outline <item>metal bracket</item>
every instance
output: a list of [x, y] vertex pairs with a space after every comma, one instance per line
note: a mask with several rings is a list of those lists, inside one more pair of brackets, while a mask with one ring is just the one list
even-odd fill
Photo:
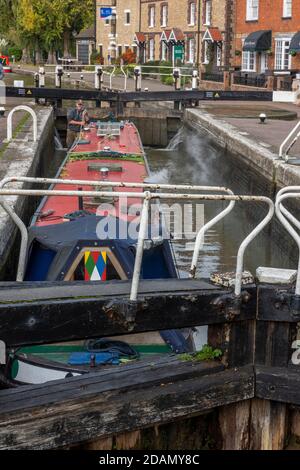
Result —
[[251, 295], [247, 291], [243, 291], [240, 296], [236, 296], [234, 292], [222, 295], [213, 300], [210, 305], [214, 306], [218, 310], [220, 315], [224, 315], [226, 320], [231, 321], [236, 317], [240, 315], [241, 311], [242, 305], [246, 304], [251, 300]]

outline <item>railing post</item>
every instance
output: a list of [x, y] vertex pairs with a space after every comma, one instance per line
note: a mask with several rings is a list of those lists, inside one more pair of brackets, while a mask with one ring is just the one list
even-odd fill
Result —
[[274, 86], [275, 82], [274, 76], [268, 76], [267, 79], [267, 90], [273, 91], [274, 90]]
[[[37, 88], [39, 88], [40, 82], [40, 78], [39, 73], [36, 72], [34, 75], [34, 80], [36, 89]], [[35, 103], [38, 104], [39, 104], [39, 98], [35, 98]]]
[[142, 88], [142, 81], [141, 68], [140, 66], [136, 66], [134, 69], [135, 86], [135, 90], [136, 92], [140, 92]]
[[56, 65], [55, 80], [55, 84], [56, 88], [61, 88], [62, 86], [62, 77], [64, 73], [63, 71], [63, 67], [59, 65], [57, 67]]
[[[174, 84], [175, 91], [180, 91], [181, 87], [181, 73], [179, 68], [174, 68], [173, 72]], [[174, 104], [174, 109], [176, 110], [180, 110], [181, 105], [180, 101], [175, 101]]]
[[42, 88], [46, 87], [45, 86], [45, 69], [44, 67], [40, 67], [39, 70], [39, 86]]
[[[141, 68], [140, 66], [136, 66], [134, 69], [135, 88], [136, 93], [137, 92], [141, 92], [142, 86], [142, 73]], [[136, 102], [135, 105], [135, 107], [140, 107], [140, 103]]]
[[144, 245], [147, 234], [149, 215], [149, 210], [151, 198], [151, 192], [145, 192], [145, 197], [141, 216], [140, 223], [140, 227], [137, 246], [136, 253], [134, 269], [130, 298], [130, 301], [135, 302], [137, 301], [138, 290], [143, 257], [144, 249]]
[[[101, 65], [97, 65], [95, 68], [95, 89], [99, 91], [103, 90], [102, 89], [103, 79], [103, 69]], [[96, 107], [101, 108], [101, 102], [100, 100], [96, 100]]]
[[193, 70], [192, 77], [192, 90], [198, 90], [199, 82], [199, 75], [197, 70]]
[[231, 75], [229, 71], [224, 71], [223, 79], [223, 83], [224, 91], [227, 91], [231, 89]]

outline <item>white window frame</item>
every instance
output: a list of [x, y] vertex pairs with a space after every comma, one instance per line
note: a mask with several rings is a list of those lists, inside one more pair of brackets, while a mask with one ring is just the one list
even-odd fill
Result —
[[189, 5], [189, 26], [195, 26], [196, 24], [196, 2], [191, 2]]
[[189, 46], [188, 53], [188, 58], [189, 56], [188, 62], [192, 64], [195, 63], [196, 51], [196, 42], [195, 38], [190, 38], [189, 41], [188, 48]]
[[149, 18], [150, 21], [149, 28], [154, 28], [155, 24], [155, 6], [151, 6], [149, 7], [150, 11]]
[[152, 39], [149, 39], [149, 61], [154, 61], [155, 59], [155, 42], [154, 38], [150, 38]]
[[205, 26], [209, 26], [211, 25], [212, 17], [212, 1], [210, 0], [206, 0], [205, 7]]
[[217, 46], [217, 52], [216, 56], [217, 62], [217, 67], [220, 67], [222, 64], [222, 46], [221, 48], [218, 44]]
[[[125, 26], [129, 26], [131, 23], [131, 10], [127, 10], [129, 9], [125, 10], [124, 11], [125, 17], [124, 24]], [[129, 22], [127, 22], [127, 16], [129, 13]]]
[[162, 41], [161, 58], [162, 61], [166, 61], [167, 59], [168, 52], [168, 48], [167, 44], [163, 41]]
[[248, 51], [243, 51], [242, 54], [242, 71], [247, 72], [256, 72], [257, 54], [256, 52]]
[[253, 21], [258, 20], [259, 16], [259, 0], [247, 0], [246, 11], [246, 20], [249, 21]]
[[168, 18], [168, 5], [163, 5], [162, 8], [161, 27], [166, 27], [168, 22], [167, 20]]
[[[289, 53], [289, 47], [291, 42], [291, 38], [289, 37], [285, 37], [287, 38], [275, 38], [275, 65], [274, 63], [275, 70], [289, 70], [291, 67], [292, 58], [290, 54]], [[283, 44], [280, 47], [281, 50], [279, 50], [279, 43]], [[288, 62], [286, 65], [286, 60], [288, 57]]]
[[293, 10], [292, 0], [283, 0], [283, 18], [291, 18], [292, 16], [292, 8]]
[[209, 41], [205, 40], [204, 43], [204, 58], [203, 65], [205, 65], [209, 64], [208, 49], [209, 45]]

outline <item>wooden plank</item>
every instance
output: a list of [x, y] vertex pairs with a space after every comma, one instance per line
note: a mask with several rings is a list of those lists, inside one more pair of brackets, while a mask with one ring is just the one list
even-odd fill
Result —
[[219, 411], [219, 420], [222, 436], [222, 450], [248, 450], [250, 440], [249, 425], [251, 405], [251, 401], [247, 400], [240, 403], [222, 407]]
[[184, 380], [205, 375], [211, 373], [217, 373], [225, 368], [219, 363], [201, 363], [181, 361], [177, 360], [172, 363], [161, 363], [156, 366], [149, 364], [138, 369], [129, 367], [125, 370], [110, 370], [105, 376], [101, 372], [88, 374], [82, 376], [37, 386], [22, 387], [16, 390], [0, 392], [0, 414], [10, 413], [19, 410], [26, 410], [50, 403], [59, 403], [68, 400], [72, 400], [75, 396], [83, 398], [95, 394], [120, 390], [138, 389], [144, 386], [144, 382], [154, 386], [163, 382], [170, 380]]
[[[134, 306], [133, 317], [126, 317], [126, 311], [132, 307], [123, 292], [118, 294], [123, 287], [117, 283], [105, 287], [109, 292], [109, 296], [98, 296], [86, 285], [84, 294], [83, 286], [66, 286], [66, 295], [73, 297], [60, 299], [61, 292], [52, 287], [31, 289], [31, 292], [21, 290], [10, 292], [8, 296], [22, 299], [27, 295], [27, 300], [23, 302], [0, 304], [0, 339], [5, 342], [8, 347], [16, 347], [28, 345], [77, 340], [91, 338], [146, 332], [222, 323], [227, 321], [226, 312], [216, 306], [214, 301], [221, 295], [228, 294], [228, 290], [200, 289], [190, 289], [188, 284], [178, 281], [169, 284], [177, 287], [181, 286], [180, 290], [162, 293], [158, 290], [154, 293], [148, 294], [141, 291], [139, 302]], [[255, 311], [251, 302], [242, 306], [240, 315], [233, 317], [231, 321], [236, 322], [243, 321], [255, 318]], [[254, 298], [256, 291], [254, 287], [250, 293]], [[35, 300], [35, 294], [40, 296], [39, 301]], [[184, 284], [189, 289], [184, 290]], [[46, 301], [47, 296], [52, 298]]]
[[49, 449], [68, 446], [80, 442], [94, 440], [120, 433], [137, 430], [163, 423], [173, 421], [179, 418], [192, 416], [213, 408], [252, 398], [254, 394], [254, 376], [252, 366], [239, 369], [230, 370], [182, 381], [167, 380], [155, 386], [148, 386], [147, 382], [139, 389], [109, 391], [104, 393], [93, 393], [91, 397], [85, 396], [83, 401], [77, 394], [71, 400], [57, 404], [45, 404], [30, 411], [21, 411], [0, 416], [0, 449]]
[[285, 404], [272, 402], [271, 401], [254, 399], [251, 406], [251, 427], [252, 431], [251, 433], [250, 450], [283, 450], [285, 445], [287, 425], [287, 412]]
[[300, 367], [286, 369], [288, 368], [258, 366], [256, 370], [256, 395], [258, 398], [296, 405], [300, 405]]
[[[13, 303], [24, 301], [59, 299], [65, 299], [77, 297], [89, 297], [93, 298], [105, 296], [106, 297], [113, 297], [121, 295], [129, 295], [131, 288], [131, 281], [110, 281], [105, 283], [101, 282], [48, 282], [0, 283], [0, 302], [7, 304], [11, 301]], [[203, 290], [218, 291], [222, 292], [222, 290], [214, 285], [201, 280], [183, 279], [166, 279], [164, 280], [149, 280], [145, 281], [141, 280], [139, 287], [139, 291], [140, 295], [155, 293], [171, 293], [175, 291], [184, 292], [190, 292]]]
[[286, 301], [280, 302], [279, 296], [282, 292], [284, 294], [289, 292], [291, 295], [291, 286], [282, 286], [262, 285], [258, 287], [258, 320], [265, 321], [269, 321], [289, 323], [296, 323], [300, 320], [292, 314], [290, 307]]

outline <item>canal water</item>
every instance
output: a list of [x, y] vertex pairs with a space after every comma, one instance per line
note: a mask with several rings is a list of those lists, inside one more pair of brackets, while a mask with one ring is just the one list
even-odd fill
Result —
[[[151, 171], [151, 182], [178, 184], [184, 184], [222, 186], [229, 187], [235, 194], [246, 195], [262, 195], [273, 197], [272, 189], [265, 180], [243, 165], [240, 159], [221, 148], [215, 140], [205, 131], [199, 132], [187, 127], [183, 127], [171, 142], [168, 150], [147, 149], [147, 155]], [[248, 203], [237, 203], [231, 214], [206, 234], [204, 246], [200, 254], [197, 275], [207, 279], [213, 272], [222, 272], [235, 271], [238, 248], [244, 239], [262, 219], [267, 212], [266, 204]], [[276, 220], [251, 244], [246, 252], [245, 261], [245, 268], [255, 275], [256, 267], [265, 266], [280, 268], [297, 268], [296, 250], [291, 239], [288, 238], [278, 222]], [[179, 270], [188, 273], [191, 264], [193, 245], [185, 240], [173, 241]], [[225, 202], [205, 202], [204, 209], [204, 219], [206, 223], [225, 208]]]

